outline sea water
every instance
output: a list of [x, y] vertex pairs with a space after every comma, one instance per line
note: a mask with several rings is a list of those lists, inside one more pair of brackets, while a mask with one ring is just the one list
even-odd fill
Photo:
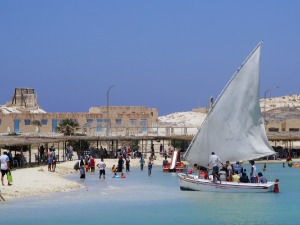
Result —
[[[35, 224], [50, 225], [70, 224], [74, 225], [101, 224], [151, 225], [158, 224], [172, 225], [177, 224], [185, 225], [202, 224], [300, 224], [299, 210], [300, 192], [299, 183], [300, 169], [286, 167], [282, 168], [282, 163], [267, 164], [267, 171], [262, 171], [263, 164], [257, 164], [257, 170], [261, 172], [270, 180], [280, 179], [280, 193], [224, 193], [181, 191], [175, 173], [162, 173], [162, 167], [154, 167], [151, 176], [147, 176], [147, 167], [143, 172], [136, 168], [132, 168], [131, 172], [126, 173], [126, 179], [112, 178], [112, 172], [107, 171], [106, 179], [99, 179], [98, 174], [93, 175], [87, 174], [86, 179], [79, 179], [79, 174], [71, 175], [67, 178], [81, 183], [86, 187], [68, 192], [51, 194], [44, 196], [16, 199], [0, 203], [0, 225], [21, 225]], [[250, 165], [245, 164], [248, 174], [250, 170]]]

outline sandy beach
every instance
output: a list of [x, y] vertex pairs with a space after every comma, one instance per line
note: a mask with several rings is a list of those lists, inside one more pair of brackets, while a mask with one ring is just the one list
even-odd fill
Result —
[[[12, 186], [7, 186], [7, 180], [5, 175], [4, 182], [5, 186], [1, 186], [1, 193], [3, 197], [7, 200], [23, 197], [39, 195], [44, 194], [48, 194], [54, 192], [64, 192], [83, 187], [82, 185], [76, 182], [66, 179], [65, 176], [72, 173], [78, 173], [78, 181], [79, 179], [79, 171], [76, 172], [73, 167], [77, 160], [62, 162], [57, 164], [56, 171], [54, 172], [48, 172], [48, 167], [43, 165], [43, 166], [28, 168], [17, 169], [12, 171], [12, 175], [13, 179]], [[117, 165], [117, 159], [104, 159], [107, 167], [106, 171], [109, 176], [112, 174], [110, 170], [113, 165]], [[131, 159], [130, 165], [133, 167], [139, 166], [139, 159]], [[154, 162], [154, 166], [162, 165], [163, 157], [158, 157]], [[96, 163], [100, 161], [100, 159], [96, 159]], [[98, 169], [96, 169], [96, 173], [99, 174]], [[85, 178], [88, 179], [88, 176]]]

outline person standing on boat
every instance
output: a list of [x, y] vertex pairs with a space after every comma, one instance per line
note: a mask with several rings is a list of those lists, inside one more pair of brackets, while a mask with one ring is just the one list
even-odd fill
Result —
[[252, 165], [250, 175], [250, 182], [252, 183], [256, 183], [256, 175], [257, 177], [256, 173], [256, 169], [255, 162], [254, 161], [250, 161], [251, 165]]
[[223, 166], [223, 164], [219, 157], [213, 152], [212, 152], [208, 163], [207, 166], [210, 166], [211, 164], [212, 168], [213, 182], [215, 182], [215, 177], [217, 177], [217, 179], [221, 182], [220, 178], [218, 174], [219, 170], [218, 163], [221, 163]]

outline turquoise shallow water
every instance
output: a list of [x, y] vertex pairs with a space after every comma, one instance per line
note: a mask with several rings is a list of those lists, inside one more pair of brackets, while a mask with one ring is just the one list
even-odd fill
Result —
[[[79, 180], [78, 175], [69, 176], [69, 179], [82, 181], [86, 187], [79, 190], [63, 193], [57, 193], [46, 196], [25, 198], [0, 203], [0, 224], [6, 225], [49, 224], [53, 225], [66, 224], [78, 225], [93, 224], [141, 224], [145, 225], [152, 224], [192, 224], [300, 224], [298, 211], [300, 198], [299, 178], [300, 174], [300, 169], [290, 168], [282, 168], [282, 164], [267, 164], [267, 171], [263, 173], [269, 180], [280, 179], [280, 193], [248, 194], [191, 192], [179, 190], [176, 174], [163, 174], [160, 167], [155, 167], [152, 176], [148, 178], [146, 170], [142, 172], [137, 168], [133, 168], [131, 172], [126, 174], [127, 179], [113, 179], [109, 171], [106, 180], [99, 180], [97, 175], [88, 175], [85, 180]], [[262, 164], [257, 164], [258, 171], [261, 171]], [[249, 171], [249, 165], [243, 165]]]

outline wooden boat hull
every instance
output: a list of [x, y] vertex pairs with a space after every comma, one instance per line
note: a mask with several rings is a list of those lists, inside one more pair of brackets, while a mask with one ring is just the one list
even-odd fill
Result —
[[274, 192], [274, 190], [275, 182], [270, 182], [262, 184], [263, 183], [244, 183], [228, 182], [224, 181], [223, 180], [221, 184], [218, 182], [214, 183], [207, 179], [199, 179], [198, 176], [192, 175], [187, 175], [183, 173], [178, 173], [178, 178], [181, 191], [182, 190], [197, 191], [212, 192], [216, 192], [249, 193], [259, 193]]

